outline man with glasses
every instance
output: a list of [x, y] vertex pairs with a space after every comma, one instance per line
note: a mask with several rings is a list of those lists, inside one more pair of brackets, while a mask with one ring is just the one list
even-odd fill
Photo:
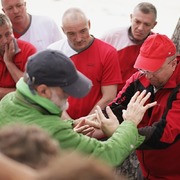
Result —
[[43, 16], [31, 15], [27, 13], [26, 6], [26, 2], [23, 0], [1, 0], [2, 10], [10, 19], [12, 23], [13, 27], [13, 32], [16, 38], [27, 41], [34, 45], [37, 49], [39, 51], [45, 49], [50, 44], [58, 40], [62, 39], [62, 35], [60, 30], [56, 24], [51, 18]]
[[140, 70], [131, 76], [127, 81], [125, 86], [119, 93], [116, 99], [111, 103], [111, 107], [121, 123], [122, 119], [122, 114], [121, 116], [122, 109], [126, 109], [128, 103], [130, 99], [136, 91], [141, 91], [146, 90], [152, 94], [147, 102], [157, 101], [157, 105], [147, 111], [144, 116], [140, 124], [138, 125], [139, 133], [146, 136], [144, 143], [137, 149], [137, 154], [144, 179], [171, 179], [175, 180], [180, 178], [180, 123], [179, 119], [180, 115], [180, 94], [179, 90], [180, 84], [180, 66], [178, 57], [176, 53], [176, 48], [174, 44], [167, 36], [159, 34], [153, 34], [148, 37], [143, 44], [140, 50], [140, 52], [134, 65], [134, 67]]

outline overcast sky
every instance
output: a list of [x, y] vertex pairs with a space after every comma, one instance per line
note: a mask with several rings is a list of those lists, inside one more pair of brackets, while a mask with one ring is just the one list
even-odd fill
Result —
[[[143, 2], [139, 0], [26, 0], [27, 4], [28, 12], [34, 14], [44, 15], [52, 17], [61, 27], [61, 19], [62, 15], [67, 8], [72, 7], [78, 7], [82, 9], [87, 15], [91, 21], [91, 34], [97, 37], [109, 29], [119, 26], [125, 26], [130, 24], [130, 14], [137, 3]], [[154, 31], [160, 33], [165, 34], [171, 38], [172, 34], [173, 33], [178, 20], [180, 16], [180, 0], [147, 0], [147, 2], [151, 2], [156, 6], [158, 13], [157, 19], [158, 23], [154, 29]]]

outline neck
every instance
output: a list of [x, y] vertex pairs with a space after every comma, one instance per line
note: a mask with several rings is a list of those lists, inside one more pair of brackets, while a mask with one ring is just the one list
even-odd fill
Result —
[[142, 40], [139, 40], [135, 39], [132, 33], [131, 26], [128, 31], [128, 35], [130, 40], [135, 43], [138, 44], [142, 44], [149, 35], [149, 33], [147, 37]]

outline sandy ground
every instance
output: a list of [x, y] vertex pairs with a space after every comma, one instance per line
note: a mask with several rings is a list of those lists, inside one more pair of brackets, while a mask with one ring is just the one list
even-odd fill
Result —
[[[114, 27], [121, 26], [125, 26], [130, 24], [130, 18], [129, 16], [133, 9], [135, 5], [143, 1], [137, 0], [26, 0], [27, 4], [28, 12], [30, 13], [50, 16], [57, 22], [60, 27], [61, 25], [61, 19], [62, 15], [67, 8], [72, 7], [78, 7], [82, 9], [87, 14], [91, 21], [91, 34], [97, 37], [101, 36], [105, 31]], [[156, 6], [158, 13], [158, 17], [157, 19], [158, 23], [154, 29], [154, 31], [160, 33], [165, 34], [171, 38], [177, 23], [178, 19], [180, 16], [180, 0], [146, 0], [152, 3]]]

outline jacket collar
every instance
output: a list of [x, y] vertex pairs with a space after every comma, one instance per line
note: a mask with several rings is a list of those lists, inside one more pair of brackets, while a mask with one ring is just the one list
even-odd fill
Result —
[[54, 104], [53, 102], [46, 98], [39, 96], [37, 93], [33, 94], [32, 93], [29, 88], [27, 84], [24, 81], [22, 77], [17, 83], [16, 85], [17, 91], [17, 96], [27, 103], [34, 107], [39, 109], [40, 108], [45, 111], [49, 113], [49, 114], [53, 114], [56, 115], [61, 116], [62, 112], [59, 108], [59, 107]]

